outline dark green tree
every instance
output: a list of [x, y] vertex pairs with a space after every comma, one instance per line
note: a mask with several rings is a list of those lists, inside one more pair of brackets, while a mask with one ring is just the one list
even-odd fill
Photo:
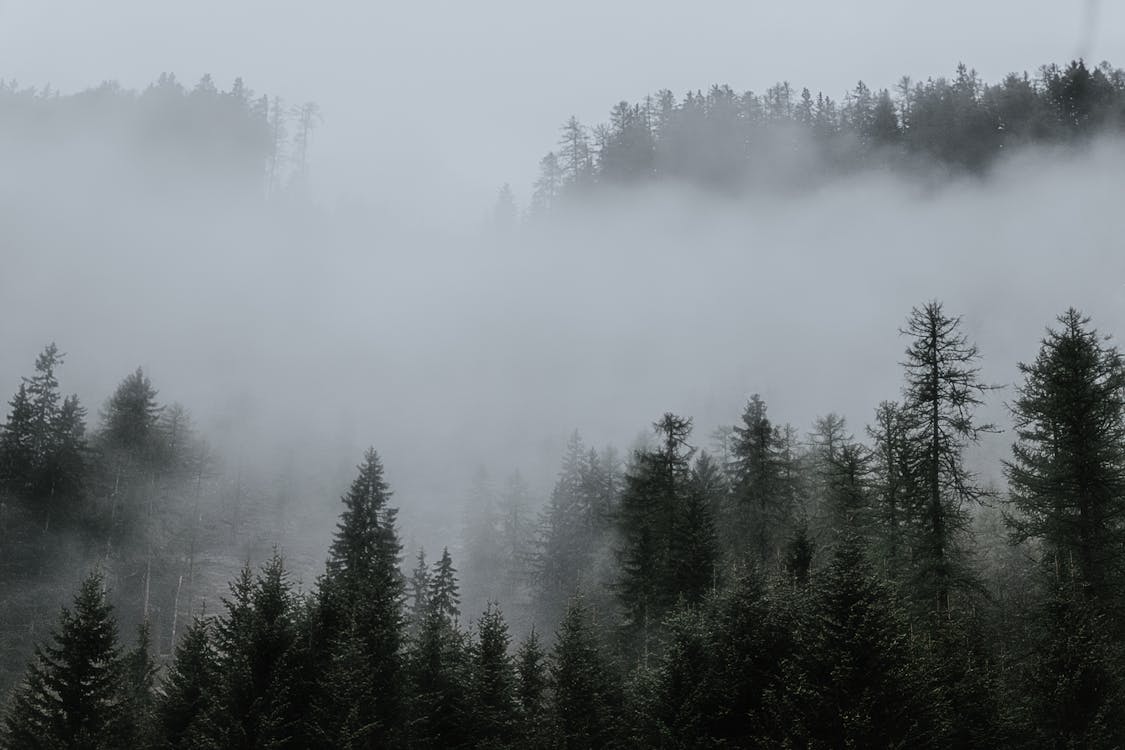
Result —
[[973, 413], [991, 387], [982, 383], [979, 376], [979, 353], [961, 331], [961, 318], [946, 315], [940, 302], [934, 301], [913, 310], [902, 333], [912, 339], [903, 364], [906, 374], [903, 405], [910, 428], [910, 440], [917, 449], [917, 494], [912, 500], [915, 531], [913, 590], [916, 599], [929, 611], [941, 614], [949, 612], [951, 592], [974, 589], [976, 578], [965, 562], [964, 542], [970, 518], [968, 509], [991, 494], [978, 484], [975, 476], [965, 465], [962, 452], [993, 427], [975, 423]]
[[613, 734], [615, 704], [608, 667], [600, 651], [586, 611], [579, 602], [575, 601], [569, 607], [557, 634], [550, 667], [554, 729], [557, 746], [569, 750], [583, 750], [606, 747]]
[[495, 604], [491, 604], [476, 622], [476, 641], [471, 649], [470, 686], [472, 709], [475, 725], [475, 746], [482, 748], [502, 748], [515, 746], [517, 735], [517, 710], [515, 669], [509, 653], [510, 639], [507, 626], [500, 611]]
[[1060, 329], [1048, 331], [1035, 362], [1019, 366], [1025, 379], [1011, 408], [1018, 433], [1011, 461], [1006, 463], [1013, 512], [1009, 520], [1018, 540], [1037, 539], [1044, 543], [1044, 565], [1056, 576], [1076, 573], [1080, 590], [1104, 605], [1120, 601], [1125, 564], [1125, 364], [1116, 348], [1109, 345], [1077, 310], [1071, 308], [1058, 318]]
[[103, 577], [95, 572], [83, 581], [71, 609], [63, 609], [51, 643], [37, 646], [23, 685], [17, 689], [6, 717], [4, 743], [6, 747], [36, 749], [71, 748], [75, 750], [107, 750], [128, 746], [135, 735], [135, 724], [130, 714], [131, 706], [122, 682], [124, 671], [112, 609], [105, 596]]
[[217, 658], [208, 620], [196, 618], [176, 647], [174, 659], [161, 683], [156, 703], [157, 722], [165, 747], [183, 750], [195, 747], [199, 744], [200, 719], [208, 710], [215, 685], [219, 677]]

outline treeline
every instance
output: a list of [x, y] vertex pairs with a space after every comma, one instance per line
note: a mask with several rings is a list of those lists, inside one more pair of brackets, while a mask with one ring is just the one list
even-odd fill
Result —
[[169, 653], [195, 610], [250, 555], [261, 556], [285, 533], [286, 524], [303, 523], [299, 511], [288, 509], [290, 492], [283, 482], [267, 488], [236, 464], [228, 473], [221, 459], [194, 427], [189, 413], [181, 404], [161, 404], [150, 378], [139, 368], [124, 378], [104, 403], [94, 428], [87, 429], [88, 411], [76, 395], [65, 395], [58, 382], [65, 355], [52, 343], [42, 352], [10, 400], [7, 417], [0, 430], [0, 693], [7, 693], [22, 672], [34, 644], [49, 627], [74, 586], [91, 565], [99, 565], [114, 592], [114, 602], [124, 622], [146, 622], [158, 653]]
[[[320, 110], [314, 102], [288, 107], [281, 98], [256, 94], [238, 77], [227, 91], [220, 90], [208, 74], [192, 87], [183, 85], [173, 74], [165, 73], [140, 92], [126, 89], [111, 81], [81, 92], [65, 95], [50, 87], [21, 87], [17, 82], [0, 80], [0, 149], [8, 150], [11, 164], [17, 155], [30, 149], [67, 149], [83, 143], [89, 158], [99, 158], [106, 146], [117, 151], [108, 167], [114, 180], [136, 179], [147, 189], [165, 190], [191, 175], [203, 174], [253, 193], [271, 195], [302, 188], [307, 178], [309, 147], [313, 131], [320, 122]], [[123, 153], [133, 156], [133, 163], [120, 159]], [[71, 161], [82, 156], [67, 152]], [[131, 173], [121, 166], [132, 163]]]
[[[869, 168], [909, 169], [921, 166], [980, 172], [1002, 155], [1024, 145], [1068, 143], [1102, 131], [1120, 131], [1125, 125], [1125, 72], [1106, 63], [1090, 68], [1080, 59], [1063, 68], [1053, 64], [1040, 68], [1036, 76], [1012, 74], [990, 85], [962, 63], [952, 78], [938, 77], [915, 83], [905, 76], [891, 89], [872, 89], [862, 82], [840, 100], [781, 82], [762, 93], [741, 93], [724, 84], [678, 97], [665, 89], [634, 103], [623, 101], [613, 106], [608, 121], [588, 128], [572, 116], [562, 128], [557, 148], [542, 158], [531, 204], [533, 214], [603, 187], [653, 182], [679, 181], [714, 189], [734, 190], [753, 185], [780, 188], [814, 184], [829, 175]], [[504, 190], [498, 213], [510, 213], [510, 191]]]
[[[1125, 553], [1125, 361], [1082, 314], [1068, 309], [1049, 330], [1010, 402], [1014, 432], [1005, 493], [981, 481], [967, 466], [967, 452], [991, 427], [974, 415], [992, 388], [979, 375], [980, 355], [957, 319], [935, 301], [912, 311], [902, 331], [907, 338], [901, 399], [880, 403], [862, 441], [834, 414], [818, 420], [808, 440], [769, 419], [764, 401], [753, 396], [735, 426], [717, 431], [713, 454], [694, 447], [691, 419], [668, 413], [654, 424], [653, 439], [623, 462], [571, 439], [555, 489], [536, 524], [528, 524], [518, 477], [499, 494], [478, 476], [463, 547], [472, 598], [510, 596], [514, 601], [477, 604], [464, 616], [458, 572], [448, 549], [431, 565], [420, 551], [412, 573], [406, 573], [391, 494], [378, 454], [368, 451], [346, 495], [325, 568], [310, 592], [296, 591], [279, 556], [235, 579], [219, 613], [197, 618], [177, 642], [175, 656], [159, 676], [144, 624], [131, 649], [121, 647], [100, 572], [87, 579], [32, 662], [5, 715], [5, 747], [567, 747], [1120, 747], [1125, 740], [1122, 613]], [[526, 636], [514, 638], [501, 608], [531, 612]], [[108, 409], [105, 441], [132, 433], [111, 430]], [[128, 413], [154, 415], [150, 405]]]

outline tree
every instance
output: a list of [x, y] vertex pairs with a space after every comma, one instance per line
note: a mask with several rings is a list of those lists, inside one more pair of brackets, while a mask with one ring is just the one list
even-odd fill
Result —
[[[322, 712], [328, 724], [349, 723], [357, 728], [349, 740], [368, 746], [385, 744], [401, 724], [401, 652], [403, 624], [404, 581], [398, 567], [401, 549], [395, 527], [397, 510], [388, 505], [391, 494], [378, 453], [369, 447], [348, 492], [343, 497], [344, 508], [330, 551], [326, 574], [321, 583], [319, 614], [321, 646], [328, 648], [325, 677], [349, 683], [346, 702], [326, 684], [321, 684], [321, 695], [329, 702]], [[350, 677], [353, 668], [362, 676], [362, 683]]]
[[607, 667], [599, 650], [585, 610], [578, 601], [572, 601], [557, 634], [551, 662], [552, 708], [558, 745], [567, 750], [581, 750], [604, 747], [610, 739], [613, 726], [613, 699], [610, 691]]
[[522, 642], [516, 656], [516, 694], [519, 717], [520, 737], [525, 747], [534, 748], [545, 748], [548, 744], [549, 731], [547, 709], [547, 673], [546, 656], [537, 633], [533, 627], [526, 639]]
[[412, 633], [416, 633], [429, 609], [429, 590], [431, 582], [430, 569], [426, 562], [424, 549], [420, 548], [417, 555], [417, 564], [412, 573], [409, 583], [409, 608], [408, 619]]
[[457, 570], [453, 567], [452, 558], [447, 548], [443, 548], [442, 558], [432, 567], [430, 579], [430, 587], [428, 600], [429, 612], [445, 620], [452, 625], [456, 624], [460, 616], [460, 599], [458, 582], [456, 576]]
[[733, 492], [738, 513], [735, 524], [729, 531], [743, 544], [749, 541], [749, 550], [757, 561], [764, 565], [777, 554], [792, 509], [784, 507], [779, 502], [780, 469], [775, 432], [766, 414], [766, 403], [755, 393], [748, 402], [741, 419], [742, 424], [734, 427], [735, 439], [733, 447]]
[[1011, 408], [1017, 436], [1011, 461], [1005, 463], [1014, 514], [1008, 518], [1018, 540], [1033, 538], [1045, 543], [1045, 565], [1060, 578], [1074, 572], [1081, 590], [1103, 605], [1119, 601], [1125, 565], [1125, 364], [1116, 348], [1106, 344], [1088, 319], [1072, 308], [1058, 317], [1059, 330], [1049, 329], [1034, 363], [1019, 365], [1025, 379]]
[[122, 689], [123, 666], [112, 609], [105, 596], [102, 575], [94, 572], [82, 582], [71, 609], [63, 609], [51, 643], [36, 647], [33, 662], [29, 665], [24, 683], [16, 692], [5, 722], [5, 746], [30, 749], [77, 748], [96, 750], [127, 747], [134, 735], [127, 695]]
[[905, 636], [906, 630], [895, 611], [889, 591], [879, 582], [865, 559], [858, 539], [853, 534], [841, 542], [822, 579], [817, 584], [808, 646], [800, 658], [800, 689], [788, 692], [792, 707], [790, 731], [799, 746], [822, 747], [914, 747], [931, 737], [926, 714], [927, 702], [922, 698], [921, 683]]
[[471, 653], [471, 686], [472, 714], [475, 719], [475, 746], [485, 748], [511, 747], [516, 734], [516, 694], [515, 671], [508, 651], [511, 640], [501, 612], [491, 603], [476, 623], [477, 638]]
[[142, 457], [150, 447], [161, 410], [156, 400], [157, 391], [139, 366], [136, 371], [125, 378], [119, 385], [106, 404], [102, 414], [105, 435], [112, 446], [140, 453]]
[[443, 747], [456, 748], [468, 746], [473, 740], [472, 704], [469, 689], [470, 662], [464, 635], [453, 620], [431, 600], [431, 608], [411, 645], [407, 660], [407, 668], [410, 718], [407, 728], [410, 745], [418, 747]]
[[208, 710], [214, 686], [219, 676], [217, 657], [208, 621], [197, 617], [177, 645], [174, 659], [160, 685], [156, 705], [158, 727], [167, 747], [186, 750], [198, 745], [199, 720]]
[[866, 430], [873, 443], [872, 509], [873, 545], [884, 573], [890, 577], [899, 577], [903, 572], [904, 561], [909, 558], [908, 533], [912, 519], [907, 515], [912, 509], [911, 502], [917, 495], [915, 483], [919, 465], [915, 455], [917, 447], [910, 439], [909, 414], [896, 402], [882, 401], [876, 410], [875, 423]]
[[961, 318], [946, 315], [940, 302], [933, 301], [920, 308], [914, 308], [902, 333], [912, 338], [903, 363], [906, 373], [903, 407], [907, 414], [911, 440], [918, 448], [918, 491], [912, 516], [917, 520], [914, 571], [916, 597], [932, 611], [942, 615], [950, 610], [950, 592], [974, 587], [974, 576], [965, 564], [962, 546], [969, 521], [967, 506], [982, 501], [991, 494], [976, 483], [975, 475], [965, 467], [962, 454], [967, 445], [977, 442], [981, 434], [992, 430], [991, 425], [977, 425], [972, 414], [990, 388], [979, 380], [978, 351], [960, 331]]
[[225, 612], [216, 624], [215, 637], [219, 680], [200, 729], [199, 747], [208, 748], [250, 749], [280, 745], [290, 740], [293, 733], [292, 720], [295, 715], [290, 688], [296, 676], [292, 669], [292, 651], [296, 635], [296, 603], [281, 558], [275, 554], [255, 576], [247, 566], [231, 586], [231, 597], [223, 601]]
[[695, 528], [680, 532], [677, 527], [684, 518], [690, 490], [690, 459], [694, 451], [687, 443], [691, 430], [691, 419], [667, 413], [653, 426], [660, 443], [652, 449], [635, 452], [633, 465], [627, 473], [618, 511], [620, 576], [617, 586], [619, 599], [624, 607], [627, 627], [640, 636], [643, 659], [648, 659], [650, 637], [681, 591], [676, 573], [684, 574], [684, 584], [694, 586], [699, 584], [678, 567], [680, 561], [673, 556], [673, 551], [698, 556], [712, 554], [707, 539], [705, 500], [700, 497], [691, 513]]
[[133, 733], [130, 744], [136, 748], [151, 748], [156, 746], [155, 691], [157, 668], [152, 658], [150, 628], [146, 620], [138, 626], [136, 646], [124, 655], [122, 662], [124, 684], [126, 693], [126, 702], [133, 726]]

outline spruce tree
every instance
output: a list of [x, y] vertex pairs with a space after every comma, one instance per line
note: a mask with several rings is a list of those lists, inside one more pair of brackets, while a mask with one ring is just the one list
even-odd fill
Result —
[[[627, 628], [639, 639], [642, 658], [648, 658], [651, 639], [662, 619], [682, 591], [680, 585], [698, 587], [703, 584], [691, 579], [673, 556], [673, 551], [696, 556], [709, 556], [713, 554], [708, 539], [706, 500], [699, 497], [692, 512], [693, 529], [678, 529], [685, 520], [685, 509], [690, 493], [690, 459], [694, 449], [687, 445], [692, 421], [669, 413], [653, 426], [660, 442], [653, 449], [636, 452], [632, 466], [627, 473], [618, 511], [620, 579], [617, 585], [619, 598], [625, 610]], [[683, 548], [674, 550], [674, 543]], [[678, 572], [684, 581], [677, 579]]]
[[165, 747], [181, 750], [187, 750], [199, 744], [200, 719], [208, 710], [218, 676], [218, 664], [209, 621], [197, 617], [186, 631], [176, 648], [174, 659], [161, 683], [156, 703], [157, 722]]
[[458, 622], [460, 615], [460, 600], [458, 580], [456, 575], [457, 571], [453, 566], [452, 558], [447, 548], [443, 548], [442, 556], [439, 561], [435, 563], [431, 571], [428, 601], [429, 612], [444, 619], [449, 623], [454, 625]]
[[[403, 605], [405, 584], [398, 567], [401, 549], [395, 527], [397, 510], [387, 505], [391, 494], [384, 477], [382, 464], [376, 452], [369, 448], [354, 480], [342, 500], [345, 506], [331, 547], [326, 574], [320, 584], [319, 631], [320, 646], [329, 664], [322, 665], [323, 677], [346, 678], [339, 670], [351, 667], [351, 659], [361, 657], [355, 668], [363, 671], [370, 686], [367, 694], [358, 693], [354, 682], [344, 694], [352, 696], [352, 703], [341, 701], [331, 685], [322, 684], [319, 691], [327, 702], [319, 713], [329, 724], [346, 719], [360, 727], [374, 727], [363, 731], [369, 747], [387, 743], [401, 724], [401, 650], [404, 622]], [[340, 649], [348, 653], [348, 661], [340, 662]]]
[[732, 535], [732, 547], [740, 550], [759, 564], [766, 565], [776, 557], [789, 516], [794, 509], [785, 507], [781, 501], [781, 472], [776, 434], [766, 414], [766, 403], [755, 393], [746, 406], [741, 419], [742, 424], [734, 427], [735, 437], [733, 447], [733, 495], [737, 514], [727, 533]]
[[500, 610], [491, 603], [476, 623], [476, 640], [471, 653], [471, 698], [475, 727], [475, 747], [494, 748], [513, 747], [516, 740], [517, 716], [515, 670], [509, 653], [510, 639], [507, 627]]
[[6, 747], [37, 749], [72, 748], [86, 750], [108, 750], [129, 746], [136, 734], [128, 693], [123, 688], [124, 669], [112, 609], [105, 596], [103, 578], [99, 573], [93, 573], [82, 582], [71, 609], [64, 608], [50, 643], [37, 646], [23, 685], [17, 689], [6, 717], [4, 743]]
[[1025, 379], [1012, 406], [1017, 436], [1011, 461], [1006, 463], [1013, 513], [1009, 520], [1018, 540], [1037, 539], [1045, 543], [1045, 567], [1055, 577], [1076, 573], [1078, 589], [1104, 605], [1120, 602], [1125, 573], [1125, 427], [1125, 364], [1116, 348], [1108, 345], [1086, 318], [1072, 308], [1059, 317], [1060, 329], [1049, 329], [1034, 363], [1019, 365]]
[[151, 639], [149, 622], [145, 621], [138, 626], [136, 643], [133, 649], [124, 654], [122, 662], [123, 677], [128, 708], [135, 729], [130, 744], [137, 749], [155, 747], [157, 743], [157, 732], [155, 710], [155, 693], [157, 669], [151, 653]]
[[559, 746], [568, 750], [582, 750], [605, 747], [612, 736], [614, 717], [614, 705], [607, 665], [600, 651], [587, 613], [578, 601], [574, 601], [569, 607], [557, 634], [550, 667], [554, 731]]
[[155, 447], [152, 442], [161, 410], [156, 400], [157, 392], [141, 367], [123, 380], [106, 403], [102, 415], [105, 435], [110, 445], [130, 451], [140, 458], [148, 458]]
[[225, 612], [216, 625], [218, 679], [214, 696], [202, 721], [200, 747], [213, 748], [246, 749], [277, 746], [291, 740], [294, 733], [293, 720], [295, 716], [291, 686], [294, 681], [293, 654], [296, 632], [296, 603], [281, 558], [275, 554], [256, 576], [246, 567], [231, 587], [231, 598], [223, 600]]
[[865, 559], [859, 538], [852, 535], [843, 538], [816, 589], [807, 650], [800, 657], [800, 690], [789, 690], [791, 738], [798, 746], [825, 747], [915, 747], [932, 737], [926, 702], [920, 698], [922, 684], [907, 641], [905, 623], [896, 612], [890, 592], [881, 584]]
[[534, 627], [521, 644], [516, 655], [515, 667], [517, 684], [516, 692], [519, 720], [519, 740], [524, 747], [533, 748], [544, 748], [548, 746], [550, 733], [547, 699], [548, 695], [546, 654], [543, 649], [538, 635]]

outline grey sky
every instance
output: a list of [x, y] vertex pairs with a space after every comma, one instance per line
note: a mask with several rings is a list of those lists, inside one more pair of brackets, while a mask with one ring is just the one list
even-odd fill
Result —
[[[678, 93], [719, 81], [757, 92], [782, 79], [838, 97], [861, 78], [874, 87], [891, 86], [902, 73], [918, 77], [948, 73], [962, 59], [989, 80], [1050, 61], [1064, 62], [1081, 51], [1087, 1], [949, 0], [938, 5], [888, 0], [856, 2], [678, 2], [572, 0], [556, 6], [515, 0], [413, 3], [269, 0], [196, 0], [176, 3], [137, 0], [0, 0], [0, 76], [71, 91], [114, 78], [127, 87], [142, 87], [162, 71], [172, 71], [189, 84], [208, 72], [224, 87], [239, 74], [258, 91], [278, 93], [290, 101], [318, 100], [327, 118], [313, 152], [324, 196], [374, 203], [423, 214], [440, 206], [447, 220], [472, 220], [486, 209], [496, 186], [507, 180], [525, 197], [539, 156], [552, 146], [558, 125], [572, 113], [589, 123], [603, 118], [613, 102], [667, 87]], [[1125, 3], [1101, 2], [1086, 57], [1120, 63], [1125, 56]]]

